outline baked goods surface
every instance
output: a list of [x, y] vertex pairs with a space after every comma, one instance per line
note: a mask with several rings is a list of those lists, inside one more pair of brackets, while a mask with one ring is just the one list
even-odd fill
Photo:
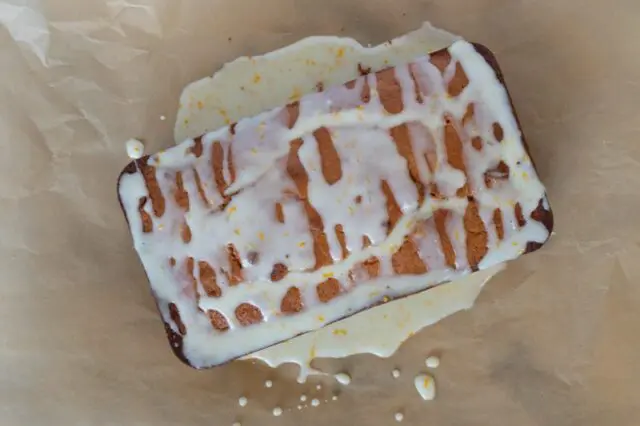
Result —
[[451, 47], [407, 64], [364, 75], [343, 85], [320, 90], [297, 101], [185, 142], [162, 153], [134, 161], [122, 172], [118, 186], [120, 200], [173, 346], [178, 356], [194, 367], [214, 366], [320, 327], [390, 299], [408, 295], [480, 269], [484, 269], [538, 248], [550, 235], [552, 220], [545, 193], [534, 169], [495, 61], [487, 49], [458, 40]]

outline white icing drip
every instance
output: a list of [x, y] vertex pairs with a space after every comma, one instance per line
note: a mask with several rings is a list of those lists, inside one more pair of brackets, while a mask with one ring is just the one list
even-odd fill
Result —
[[425, 365], [429, 368], [435, 369], [436, 368], [440, 365], [440, 359], [436, 356], [429, 356], [425, 361]]
[[[404, 108], [400, 114], [386, 115], [377, 95], [375, 75], [365, 77], [371, 89], [371, 101], [363, 108], [354, 108], [365, 79], [359, 79], [352, 90], [340, 87], [302, 99], [298, 119], [293, 129], [287, 129], [280, 108], [238, 122], [232, 144], [228, 127], [203, 136], [203, 155], [198, 159], [184, 151], [195, 143], [192, 139], [150, 159], [148, 164], [157, 168], [156, 178], [166, 201], [163, 217], [155, 218], [149, 201], [142, 209], [153, 218], [154, 232], [143, 234], [137, 201], [148, 193], [140, 173], [122, 175], [120, 193], [138, 251], [158, 299], [163, 317], [176, 332], [180, 327], [172, 320], [167, 303], [175, 303], [187, 332], [183, 339], [184, 354], [195, 367], [213, 365], [324, 325], [363, 308], [380, 299], [370, 294], [383, 291], [390, 296], [402, 296], [466, 274], [468, 268], [462, 215], [467, 205], [467, 199], [428, 199], [418, 207], [416, 187], [411, 180], [403, 157], [399, 154], [386, 129], [408, 122], [421, 123], [410, 126], [414, 153], [436, 151], [437, 166], [433, 179], [443, 195], [452, 197], [467, 179], [483, 209], [481, 213], [488, 230], [488, 212], [499, 206], [505, 215], [505, 239], [500, 245], [490, 230], [490, 250], [478, 266], [483, 269], [518, 256], [529, 241], [543, 242], [549, 234], [542, 224], [528, 219], [524, 227], [509, 226], [509, 204], [515, 194], [527, 218], [545, 193], [523, 148], [521, 138], [505, 92], [489, 66], [470, 44], [459, 40], [449, 48], [453, 64], [458, 60], [471, 81], [458, 98], [446, 96], [446, 80], [425, 57], [412, 64], [421, 88], [428, 87], [423, 104], [416, 103], [408, 66], [399, 66], [395, 73], [403, 92]], [[392, 276], [390, 254], [411, 230], [417, 219], [429, 219], [436, 209], [452, 210], [446, 228], [457, 255], [458, 270], [435, 269], [416, 281], [413, 277]], [[299, 202], [282, 200], [286, 223], [282, 225], [273, 219], [272, 207], [286, 189], [296, 188], [283, 165], [290, 149], [286, 141], [300, 138], [305, 141], [298, 154], [309, 178], [308, 198], [323, 220], [332, 258], [338, 262], [309, 273], [315, 262], [311, 233]], [[446, 112], [460, 121], [470, 101], [475, 104], [479, 130], [488, 141], [492, 122], [500, 123], [504, 134], [503, 141], [477, 155], [468, 147], [464, 147], [468, 176], [448, 165], [443, 138], [442, 115]], [[169, 268], [168, 257], [181, 260], [190, 256], [213, 265], [223, 298], [208, 297], [200, 288], [200, 310], [216, 309], [228, 320], [231, 330], [223, 333], [215, 332], [206, 316], [197, 309], [187, 287], [189, 278]], [[314, 294], [316, 284], [333, 275], [345, 287], [347, 274], [354, 265], [374, 255], [381, 259], [381, 276], [323, 305]], [[342, 166], [342, 179], [330, 186], [323, 177], [315, 140], [309, 133], [320, 127], [328, 127]], [[238, 191], [224, 211], [213, 211], [223, 201], [215, 186], [210, 155], [213, 142], [220, 142], [224, 156], [222, 173], [227, 184], [231, 183], [229, 154], [232, 150], [236, 180], [225, 193]], [[387, 214], [379, 184], [382, 178], [388, 182], [404, 215], [388, 237], [383, 223]], [[510, 187], [487, 190], [480, 181], [483, 171], [496, 164], [499, 158], [510, 167]], [[222, 268], [229, 270], [226, 247], [229, 243], [237, 248], [244, 266], [245, 283], [230, 287]], [[278, 315], [281, 301], [290, 284], [299, 287], [305, 298], [305, 311], [291, 316]], [[265, 322], [247, 327], [239, 326], [233, 310], [246, 301], [261, 309]], [[172, 201], [176, 170], [181, 170], [192, 209], [186, 214]], [[351, 255], [342, 261], [340, 247], [332, 228], [342, 223]], [[270, 283], [269, 274], [275, 262], [284, 263], [291, 272], [278, 283]], [[420, 241], [421, 255], [433, 265], [443, 265], [443, 260], [427, 243]], [[193, 231], [190, 244], [175, 244], [183, 218]], [[200, 200], [192, 167], [198, 172], [210, 209]], [[375, 245], [360, 251], [358, 239], [367, 234]], [[417, 161], [421, 176], [431, 176], [425, 160]], [[261, 260], [249, 267], [248, 252], [259, 252]], [[354, 207], [352, 200], [362, 194], [362, 203]], [[345, 105], [351, 109], [330, 111]]]
[[350, 384], [351, 382], [351, 378], [348, 374], [344, 373], [339, 373], [334, 376], [335, 378], [340, 384], [345, 385], [345, 386]]
[[247, 405], [248, 401], [246, 397], [243, 396], [239, 398], [238, 402], [240, 407], [245, 407]]
[[401, 374], [399, 369], [396, 369], [392, 370], [392, 377], [396, 379], [400, 377], [400, 373]]
[[320, 402], [318, 399], [314, 399], [311, 401], [311, 405], [314, 407], [315, 407], [319, 406]]
[[404, 417], [403, 413], [399, 412], [396, 412], [394, 415], [395, 420], [398, 422], [399, 422], [403, 421]]
[[436, 395], [435, 381], [430, 375], [424, 374], [420, 374], [415, 377], [414, 382], [416, 389], [423, 400], [433, 400]]
[[281, 407], [277, 407], [273, 408], [272, 412], [274, 416], [280, 416], [283, 412], [283, 411]]
[[144, 145], [141, 141], [134, 139], [129, 139], [125, 144], [126, 149], [128, 157], [132, 159], [137, 159], [141, 158], [144, 154]]

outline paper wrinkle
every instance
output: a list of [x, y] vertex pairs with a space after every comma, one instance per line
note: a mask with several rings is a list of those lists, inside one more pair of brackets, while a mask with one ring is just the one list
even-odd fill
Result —
[[[103, 0], [0, 1], [0, 58], [3, 74], [0, 84], [0, 317], [2, 382], [0, 424], [57, 426], [122, 424], [191, 425], [233, 424], [358, 426], [395, 423], [392, 413], [402, 410], [405, 425], [426, 421], [433, 425], [560, 426], [636, 425], [640, 416], [637, 385], [640, 381], [638, 325], [640, 321], [640, 197], [636, 196], [640, 167], [640, 90], [637, 19], [640, 2], [588, 2], [577, 8], [574, 0], [431, 2], [357, 0], [324, 4], [310, 0], [246, 0], [240, 8], [235, 1], [133, 1], [106, 4]], [[361, 355], [342, 360], [318, 360], [318, 369], [348, 372], [353, 381], [336, 402], [297, 411], [300, 395], [330, 400], [331, 387], [298, 386], [286, 367], [274, 370], [244, 360], [208, 371], [193, 371], [181, 365], [170, 352], [142, 268], [136, 257], [117, 201], [114, 181], [127, 160], [123, 143], [130, 137], [143, 138], [150, 153], [170, 146], [179, 94], [186, 83], [201, 78], [227, 60], [255, 50], [269, 51], [314, 34], [335, 34], [373, 43], [407, 32], [426, 19], [495, 51], [555, 214], [557, 232], [546, 247], [513, 263], [484, 289], [472, 309], [454, 315], [410, 338], [390, 360]], [[440, 351], [442, 362], [435, 374], [440, 396], [426, 407], [410, 382], [432, 350]], [[285, 410], [281, 418], [270, 415], [276, 404]], [[250, 401], [240, 412], [238, 396], [246, 395]], [[273, 390], [263, 388], [266, 379], [274, 380]], [[397, 380], [390, 373], [395, 367], [403, 373]]]
[[13, 39], [20, 45], [25, 47], [38, 57], [43, 66], [47, 66], [47, 54], [49, 50], [50, 42], [50, 32], [48, 28], [47, 21], [42, 10], [43, 8], [40, 0], [3, 0], [0, 4], [0, 24], [6, 28]]
[[143, 31], [151, 35], [158, 37], [162, 37], [162, 26], [158, 18], [154, 4], [157, 8], [157, 2], [153, 1], [143, 1], [149, 4], [135, 4], [125, 0], [110, 0], [106, 2], [109, 11], [110, 17], [116, 21], [135, 28], [138, 30]]

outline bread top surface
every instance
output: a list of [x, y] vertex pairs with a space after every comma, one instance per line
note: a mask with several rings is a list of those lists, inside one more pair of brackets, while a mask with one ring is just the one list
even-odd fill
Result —
[[353, 81], [308, 95], [293, 103], [244, 120], [130, 164], [122, 173], [118, 186], [119, 196], [139, 255], [144, 266], [176, 352], [195, 368], [216, 365], [325, 325], [390, 298], [401, 297], [514, 258], [543, 244], [551, 232], [551, 216], [543, 188], [535, 171], [494, 58], [484, 49], [460, 40], [450, 47], [406, 64], [361, 76]]

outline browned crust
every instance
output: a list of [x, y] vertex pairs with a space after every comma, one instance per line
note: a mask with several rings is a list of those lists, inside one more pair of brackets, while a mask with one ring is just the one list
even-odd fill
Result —
[[[536, 169], [535, 160], [531, 157], [529, 146], [522, 130], [521, 124], [514, 107], [512, 98], [506, 86], [503, 74], [493, 53], [486, 47], [480, 44], [472, 43], [476, 50], [494, 70], [498, 79], [505, 88], [517, 124], [520, 130], [524, 148], [532, 162], [534, 169]], [[242, 354], [237, 357], [218, 364], [198, 367], [193, 366], [186, 357], [183, 350], [183, 339], [182, 335], [173, 331], [168, 323], [163, 321], [168, 340], [175, 355], [185, 364], [195, 369], [208, 368], [225, 364], [246, 355]], [[554, 220], [552, 210], [543, 208], [543, 199], [549, 204], [546, 192], [530, 218], [543, 224], [548, 231], [550, 236], [553, 230]], [[119, 191], [121, 180], [126, 174], [134, 174], [140, 166], [145, 166], [150, 156], [145, 156], [137, 160], [132, 161], [123, 169], [118, 178], [117, 187], [118, 199], [124, 214], [128, 226], [130, 226], [129, 219], [126, 214]], [[397, 297], [382, 295], [379, 300], [371, 305], [360, 310], [349, 312], [344, 316], [329, 323], [325, 326], [392, 300], [398, 300], [428, 290], [446, 283], [446, 281], [425, 289]], [[547, 239], [544, 243], [531, 242], [527, 243], [524, 254], [536, 251], [546, 243]], [[287, 106], [288, 110], [292, 112], [290, 120], [294, 122], [297, 117], [297, 103]], [[447, 49], [431, 53], [432, 57], [442, 54], [448, 54]], [[152, 290], [159, 311], [159, 300]], [[256, 349], [256, 351], [281, 343], [280, 341], [263, 348]], [[293, 337], [308, 333], [305, 332]], [[383, 73], [385, 69], [378, 72]]]

